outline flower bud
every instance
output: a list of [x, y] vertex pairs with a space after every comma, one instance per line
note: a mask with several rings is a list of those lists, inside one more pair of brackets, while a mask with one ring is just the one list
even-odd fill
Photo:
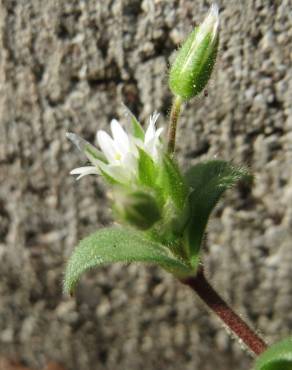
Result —
[[119, 189], [114, 196], [115, 203], [114, 204], [114, 210], [117, 214], [118, 218], [134, 226], [144, 230], [150, 228], [154, 223], [158, 221], [161, 217], [159, 206], [155, 198], [150, 194], [142, 191], [128, 192], [123, 192]]
[[188, 100], [198, 94], [203, 90], [209, 79], [213, 69], [216, 59], [219, 37], [218, 32], [219, 18], [217, 5], [212, 4], [208, 14], [203, 23], [194, 29], [183, 44], [177, 55], [175, 60], [170, 70], [169, 81], [170, 88], [174, 95], [181, 97], [184, 100]]

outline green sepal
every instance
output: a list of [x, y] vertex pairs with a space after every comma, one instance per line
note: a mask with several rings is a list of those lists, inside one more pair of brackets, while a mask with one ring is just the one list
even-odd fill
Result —
[[135, 138], [140, 139], [143, 141], [144, 141], [145, 133], [140, 123], [133, 113], [127, 108], [126, 108], [128, 113], [130, 116], [132, 129], [132, 133]]
[[66, 132], [66, 137], [82, 152], [86, 155], [86, 156], [93, 164], [98, 165], [100, 161], [101, 162], [103, 163], [107, 163], [107, 161], [103, 153], [95, 147], [78, 135], [73, 133], [68, 132], [67, 134]]
[[132, 134], [135, 138], [140, 139], [143, 141], [144, 141], [145, 134], [143, 129], [140, 123], [136, 117], [131, 111], [125, 104], [122, 104], [125, 110], [125, 113], [128, 118], [129, 116], [131, 126]]
[[157, 180], [157, 169], [155, 164], [151, 156], [141, 148], [138, 147], [139, 154], [138, 167], [138, 174], [140, 183], [145, 186], [153, 187], [155, 184]]
[[135, 116], [132, 115], [131, 120], [133, 132], [133, 136], [139, 139], [144, 140], [144, 138], [145, 134], [143, 129], [141, 125], [138, 120], [137, 120]]
[[161, 176], [160, 181], [160, 185], [166, 197], [170, 197], [176, 207], [180, 210], [184, 207], [187, 194], [187, 187], [184, 179], [177, 164], [173, 158], [166, 154], [165, 153], [161, 166], [162, 166], [160, 174]]
[[271, 346], [256, 359], [255, 364], [253, 370], [292, 370], [292, 338], [288, 338]]
[[88, 159], [93, 163], [96, 161], [94, 160], [100, 161], [104, 163], [107, 163], [106, 157], [104, 155], [101, 151], [97, 150], [94, 146], [89, 143], [86, 143], [84, 146], [84, 152]]
[[95, 267], [101, 266], [116, 262], [128, 263], [135, 262], [153, 263], [160, 266], [180, 278], [192, 275], [193, 271], [188, 264], [178, 258], [167, 248], [161, 244], [150, 240], [144, 232], [136, 231], [118, 227], [112, 227], [99, 230], [82, 240], [73, 252], [67, 264], [64, 281], [64, 292], [72, 294], [76, 285], [82, 274], [86, 271]]
[[246, 169], [239, 167], [237, 167], [227, 162], [220, 160], [209, 160], [211, 161], [202, 162], [193, 166], [186, 172], [185, 177], [187, 184], [189, 185], [190, 191], [188, 198], [189, 208], [188, 224], [185, 230], [184, 237], [188, 252], [192, 259], [193, 255], [196, 260], [200, 249], [208, 220], [210, 215], [220, 198], [227, 189], [233, 186], [240, 180], [251, 181], [252, 177]]

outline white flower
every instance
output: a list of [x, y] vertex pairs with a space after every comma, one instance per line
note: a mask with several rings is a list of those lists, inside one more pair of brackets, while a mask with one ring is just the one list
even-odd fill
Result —
[[[69, 174], [78, 175], [77, 180], [89, 174], [97, 174], [107, 176], [118, 182], [125, 184], [136, 180], [138, 176], [139, 148], [143, 149], [157, 164], [162, 145], [160, 140], [160, 136], [163, 128], [156, 129], [155, 125], [159, 115], [158, 113], [154, 113], [150, 118], [148, 127], [145, 133], [143, 132], [142, 137], [127, 133], [117, 120], [113, 119], [110, 125], [111, 127], [112, 137], [103, 130], [98, 130], [96, 136], [100, 151], [92, 145], [77, 135], [70, 133], [65, 134], [88, 158], [92, 165], [73, 169]], [[135, 124], [140, 124], [136, 122]]]

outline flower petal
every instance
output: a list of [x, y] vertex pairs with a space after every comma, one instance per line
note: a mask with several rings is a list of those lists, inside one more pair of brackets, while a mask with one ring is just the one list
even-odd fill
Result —
[[111, 129], [113, 138], [117, 147], [120, 151], [122, 154], [126, 154], [129, 150], [129, 139], [128, 135], [117, 120], [115, 119], [114, 118], [111, 122]]
[[100, 174], [100, 173], [96, 167], [92, 166], [86, 166], [82, 167], [76, 168], [70, 171], [70, 174], [73, 175], [80, 175], [75, 179], [78, 180], [87, 175], [94, 174]]
[[161, 140], [160, 142], [159, 135], [162, 131], [161, 129], [160, 132], [156, 132], [155, 137], [152, 138], [149, 142], [145, 143], [144, 148], [144, 149], [156, 162], [158, 158], [159, 160], [159, 153], [162, 147]]
[[156, 158], [155, 143], [156, 141], [154, 136], [153, 138], [146, 143], [145, 142], [144, 149], [153, 159], [157, 159]]
[[109, 175], [111, 177], [118, 182], [123, 183], [127, 183], [130, 181], [131, 177], [130, 172], [124, 170], [126, 169], [119, 165], [106, 165], [102, 164], [100, 167], [102, 171]]
[[135, 175], [136, 173], [137, 175], [137, 170], [138, 166], [137, 159], [133, 154], [134, 153], [128, 152], [124, 157], [122, 163], [123, 168], [124, 166], [124, 171], [126, 171], [130, 172]]
[[152, 140], [155, 134], [155, 129], [154, 125], [152, 121], [151, 120], [146, 131], [144, 141], [146, 143]]
[[155, 126], [156, 122], [159, 117], [160, 113], [159, 113], [155, 111], [150, 117], [150, 121], [152, 121]]
[[158, 138], [159, 138], [160, 134], [163, 132], [164, 128], [161, 128], [157, 129], [157, 130], [155, 134], [155, 137]]
[[159, 116], [159, 113], [155, 112], [150, 116], [149, 123], [149, 124], [145, 134], [145, 137], [144, 142], [146, 143], [150, 141], [155, 135], [155, 125], [157, 120]]
[[108, 160], [109, 162], [114, 163], [117, 161], [117, 155], [121, 155], [120, 154], [117, 149], [116, 145], [114, 141], [105, 131], [101, 130], [100, 129], [97, 133], [97, 140], [100, 147], [102, 151]]

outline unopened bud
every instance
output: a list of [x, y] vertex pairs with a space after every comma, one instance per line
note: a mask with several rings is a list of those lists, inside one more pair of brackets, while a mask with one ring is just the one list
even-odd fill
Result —
[[161, 218], [160, 210], [156, 200], [151, 194], [141, 191], [129, 192], [123, 193], [125, 192], [118, 191], [114, 196], [115, 203], [114, 205], [114, 209], [117, 213], [117, 216], [124, 221], [137, 227], [144, 230], [149, 228], [156, 222]]
[[205, 87], [211, 75], [216, 59], [219, 38], [218, 31], [219, 21], [218, 6], [213, 4], [210, 9], [208, 14], [203, 23], [194, 29], [183, 44], [177, 55], [175, 60], [170, 70], [169, 83], [170, 88], [174, 95], [181, 97], [183, 100], [187, 100], [199, 94]]

